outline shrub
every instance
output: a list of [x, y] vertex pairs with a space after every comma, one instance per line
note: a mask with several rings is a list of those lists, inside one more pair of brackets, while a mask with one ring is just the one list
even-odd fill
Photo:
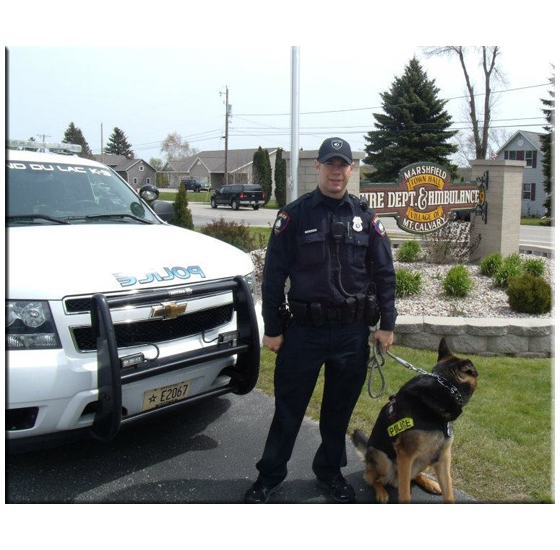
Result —
[[485, 276], [492, 277], [496, 274], [500, 267], [502, 266], [503, 260], [501, 253], [492, 253], [483, 259], [480, 263], [480, 273]]
[[170, 222], [170, 224], [180, 227], [193, 230], [194, 226], [191, 210], [188, 207], [188, 200], [186, 190], [184, 186], [180, 186], [179, 190], [176, 196], [173, 204], [174, 214]]
[[552, 291], [551, 286], [543, 277], [533, 275], [529, 273], [524, 273], [521, 275], [511, 277], [506, 291], [510, 307], [515, 311], [532, 314], [541, 314], [550, 312], [552, 305]]
[[543, 260], [536, 258], [531, 258], [533, 259], [528, 259], [523, 262], [522, 266], [523, 272], [528, 273], [535, 276], [543, 276], [545, 272], [545, 264]]
[[222, 217], [219, 221], [214, 220], [212, 223], [208, 224], [201, 228], [201, 233], [216, 238], [234, 246], [246, 252], [253, 250], [255, 246], [254, 239], [250, 232], [249, 227], [234, 221], [226, 222]]
[[412, 295], [419, 294], [422, 284], [420, 272], [413, 272], [403, 269], [398, 269], [396, 272], [396, 296], [400, 298]]
[[479, 246], [481, 239], [481, 234], [474, 234], [474, 225], [470, 223], [452, 221], [448, 223], [443, 227], [438, 230], [424, 236], [423, 242], [428, 260], [436, 264], [456, 263], [467, 262]]
[[421, 248], [420, 244], [416, 241], [407, 241], [397, 248], [396, 259], [401, 262], [406, 262], [408, 263], [420, 260]]
[[451, 268], [444, 279], [443, 286], [445, 294], [449, 296], [458, 297], [464, 297], [469, 293], [472, 288], [473, 284], [467, 269], [464, 265], [456, 265]]
[[509, 283], [508, 282], [510, 278], [521, 275], [523, 271], [522, 267], [523, 263], [519, 254], [514, 252], [505, 258], [501, 266], [494, 275], [493, 280], [494, 286], [501, 288], [507, 288]]

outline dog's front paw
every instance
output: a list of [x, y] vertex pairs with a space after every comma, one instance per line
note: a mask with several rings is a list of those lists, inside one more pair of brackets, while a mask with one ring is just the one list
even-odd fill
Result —
[[378, 482], [374, 484], [374, 488], [377, 502], [383, 504], [387, 504], [389, 500], [389, 495], [385, 488], [382, 484]]
[[421, 487], [425, 490], [433, 494], [441, 495], [442, 491], [440, 486], [438, 482], [429, 478], [425, 474], [420, 473], [414, 479], [415, 483]]

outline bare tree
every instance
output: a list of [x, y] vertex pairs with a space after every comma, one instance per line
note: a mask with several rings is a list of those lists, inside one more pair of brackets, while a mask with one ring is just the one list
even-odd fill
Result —
[[475, 155], [476, 159], [482, 159], [486, 158], [489, 142], [489, 134], [491, 115], [492, 90], [491, 85], [496, 80], [504, 81], [504, 77], [498, 65], [498, 58], [500, 54], [499, 46], [486, 46], [474, 47], [475, 52], [481, 56], [480, 62], [484, 77], [484, 104], [482, 112], [482, 121], [479, 120], [479, 114], [477, 110], [475, 86], [473, 76], [468, 72], [466, 58], [469, 52], [469, 48], [464, 46], [439, 46], [435, 47], [427, 47], [423, 49], [425, 56], [457, 56], [461, 64], [468, 94], [469, 117], [472, 129]]
[[[460, 166], [469, 166], [469, 160], [473, 159], [476, 147], [474, 137], [471, 132], [459, 131], [455, 138], [458, 147], [457, 160]], [[501, 127], [490, 127], [488, 135], [488, 146], [491, 153], [500, 149], [507, 140], [508, 134], [505, 128]]]
[[197, 151], [190, 148], [190, 144], [184, 140], [178, 133], [175, 132], [168, 135], [162, 143], [161, 152], [165, 153], [168, 160], [178, 160], [185, 159], [193, 155]]

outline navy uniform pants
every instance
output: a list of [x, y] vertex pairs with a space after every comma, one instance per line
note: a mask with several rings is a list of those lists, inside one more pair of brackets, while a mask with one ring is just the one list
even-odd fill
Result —
[[321, 443], [313, 459], [312, 468], [317, 477], [328, 482], [341, 473], [340, 469], [347, 464], [346, 449], [346, 431], [354, 408], [366, 378], [369, 353], [369, 330], [363, 321], [350, 324], [342, 324], [337, 321], [331, 321], [320, 327], [293, 325], [286, 330], [284, 343], [277, 356], [274, 378], [275, 400], [275, 410], [262, 458], [256, 465], [259, 472], [259, 480], [270, 486], [275, 486], [287, 477], [287, 464], [291, 456], [298, 433], [322, 366], [324, 365], [324, 386], [319, 425], [321, 438]]

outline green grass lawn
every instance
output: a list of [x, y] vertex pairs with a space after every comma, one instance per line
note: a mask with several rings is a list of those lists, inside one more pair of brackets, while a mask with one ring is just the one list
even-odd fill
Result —
[[544, 226], [551, 226], [550, 219], [530, 218], [529, 218], [521, 218], [520, 223], [520, 225]]
[[[469, 356], [476, 366], [479, 373], [478, 387], [471, 400], [454, 424], [454, 434], [452, 471], [455, 487], [483, 502], [504, 503], [553, 503], [552, 483], [553, 475], [552, 399], [553, 395], [552, 373], [553, 359], [526, 359], [502, 356], [498, 357]], [[415, 374], [387, 356], [384, 371], [387, 386], [382, 398], [373, 399], [369, 396], [367, 379], [349, 425], [349, 434], [357, 427], [369, 435], [379, 411], [390, 395]], [[437, 352], [392, 346], [392, 353], [425, 370], [431, 370], [437, 359]], [[261, 370], [257, 387], [269, 395], [273, 395], [273, 375], [275, 354], [263, 348], [261, 360]], [[318, 420], [322, 391], [322, 378], [320, 378], [307, 412], [308, 417]], [[376, 371], [372, 389], [379, 390], [380, 378]]]

